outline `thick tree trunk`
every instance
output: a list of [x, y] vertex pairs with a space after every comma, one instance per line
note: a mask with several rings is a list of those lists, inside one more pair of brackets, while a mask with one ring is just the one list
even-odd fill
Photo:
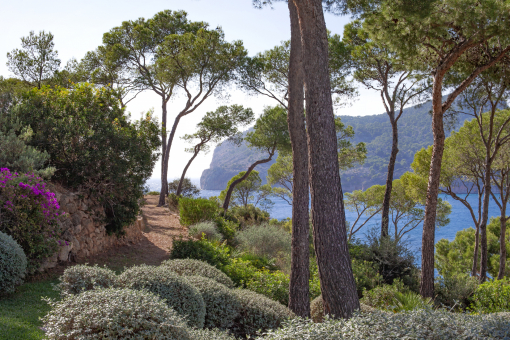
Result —
[[182, 190], [183, 183], [184, 181], [185, 175], [189, 167], [200, 151], [200, 147], [195, 147], [194, 153], [186, 165], [182, 173], [179, 183], [176, 193], [177, 196], [179, 196]]
[[245, 174], [240, 178], [231, 183], [229, 187], [223, 204], [223, 208], [225, 212], [228, 210], [229, 205], [232, 193], [236, 185], [240, 183], [245, 180], [257, 165], [261, 164], [266, 163], [272, 160], [272, 156], [273, 157], [276, 150], [276, 144], [272, 149], [269, 154], [269, 157], [266, 159], [260, 160], [252, 164], [248, 169]]
[[432, 103], [433, 110], [432, 125], [433, 137], [434, 141], [429, 176], [426, 201], [425, 216], [423, 225], [422, 246], [422, 263], [420, 293], [425, 298], [434, 298], [434, 255], [435, 233], [435, 226], [438, 196], [442, 159], [444, 148], [445, 136], [443, 122], [442, 93], [442, 79], [436, 74], [434, 81]]
[[392, 186], [394, 171], [396, 160], [397, 155], [399, 151], [398, 146], [398, 128], [394, 118], [394, 112], [392, 117], [391, 115], [390, 118], [392, 129], [392, 147], [389, 161], [388, 166], [388, 170], [386, 182], [386, 186], [385, 193], [382, 206], [381, 237], [386, 237], [389, 233], [389, 211], [391, 198]]
[[308, 170], [308, 161], [306, 131], [304, 116], [304, 74], [302, 58], [301, 38], [297, 10], [293, 1], [288, 2], [290, 15], [291, 29], [291, 43], [289, 67], [288, 112], [288, 124], [293, 156], [293, 180], [292, 231], [291, 272], [289, 290], [289, 308], [297, 315], [301, 317], [310, 317], [309, 282], [309, 251], [308, 247], [309, 231], [309, 193]]
[[167, 123], [167, 108], [165, 98], [163, 98], [162, 109], [162, 130], [161, 134], [162, 140], [161, 168], [161, 186], [160, 195], [158, 203], [158, 206], [164, 206], [166, 202], [166, 198], [168, 191], [167, 166], [165, 166], [165, 158], [167, 146], [167, 139], [166, 135]]
[[355, 310], [360, 308], [347, 244], [345, 215], [337, 155], [337, 138], [335, 130], [328, 65], [328, 41], [321, 0], [293, 0], [297, 7], [302, 41], [306, 94], [306, 120], [308, 144], [309, 172], [312, 206], [312, 220], [314, 231], [314, 241], [325, 313], [337, 318], [349, 318]]
[[497, 278], [498, 280], [503, 279], [505, 275], [506, 261], [506, 254], [507, 256], [506, 247], [506, 201], [501, 211], [500, 220], [500, 256], [498, 276]]

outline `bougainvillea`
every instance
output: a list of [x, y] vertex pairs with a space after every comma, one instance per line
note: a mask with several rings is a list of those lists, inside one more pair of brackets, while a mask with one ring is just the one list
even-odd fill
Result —
[[28, 258], [28, 272], [34, 272], [43, 260], [51, 256], [57, 251], [60, 245], [65, 245], [65, 241], [59, 240], [60, 233], [58, 221], [62, 213], [58, 212], [60, 208], [54, 193], [49, 190], [41, 177], [37, 177], [34, 173], [24, 174], [12, 173], [8, 168], [0, 168], [0, 230], [10, 235], [20, 244]]

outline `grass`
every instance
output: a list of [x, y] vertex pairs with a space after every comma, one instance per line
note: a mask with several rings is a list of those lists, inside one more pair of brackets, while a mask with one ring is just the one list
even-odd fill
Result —
[[52, 284], [58, 282], [53, 279], [43, 281], [26, 283], [19, 287], [16, 293], [4, 297], [0, 297], [0, 339], [20, 339], [27, 340], [44, 339], [44, 332], [39, 328], [41, 325], [39, 318], [43, 316], [49, 311], [49, 307], [46, 302], [41, 299], [42, 297], [59, 298], [59, 293], [53, 289]]

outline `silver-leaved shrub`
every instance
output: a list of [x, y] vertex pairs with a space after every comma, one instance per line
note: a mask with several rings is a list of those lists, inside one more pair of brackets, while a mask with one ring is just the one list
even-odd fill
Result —
[[14, 292], [16, 286], [22, 284], [27, 270], [27, 259], [23, 250], [19, 244], [10, 236], [0, 231], [0, 295]]
[[210, 265], [203, 261], [191, 259], [176, 259], [172, 260], [167, 260], [162, 263], [161, 266], [176, 273], [180, 275], [187, 276], [200, 276], [209, 278], [230, 288], [234, 287], [232, 280], [224, 273], [220, 270], [215, 267]]
[[116, 274], [111, 270], [105, 267], [92, 266], [84, 265], [77, 265], [66, 268], [62, 276], [59, 278], [60, 282], [57, 286], [61, 293], [62, 294], [77, 294], [86, 291], [101, 288], [106, 288], [115, 287], [116, 283]]

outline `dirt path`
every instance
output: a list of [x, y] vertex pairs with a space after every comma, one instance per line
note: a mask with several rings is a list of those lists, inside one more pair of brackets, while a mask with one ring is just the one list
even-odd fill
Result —
[[172, 246], [172, 241], [173, 237], [181, 235], [187, 235], [187, 229], [179, 224], [179, 215], [171, 212], [167, 207], [157, 207], [158, 200], [159, 196], [145, 196], [147, 203], [142, 209], [144, 217], [147, 219], [147, 227], [143, 234], [143, 238], [139, 243], [111, 249], [103, 253], [87, 259], [86, 262], [90, 264], [96, 264], [102, 265], [106, 264], [109, 268], [120, 271], [125, 267], [142, 264], [154, 265], [158, 265], [163, 261], [169, 258], [169, 252]]

